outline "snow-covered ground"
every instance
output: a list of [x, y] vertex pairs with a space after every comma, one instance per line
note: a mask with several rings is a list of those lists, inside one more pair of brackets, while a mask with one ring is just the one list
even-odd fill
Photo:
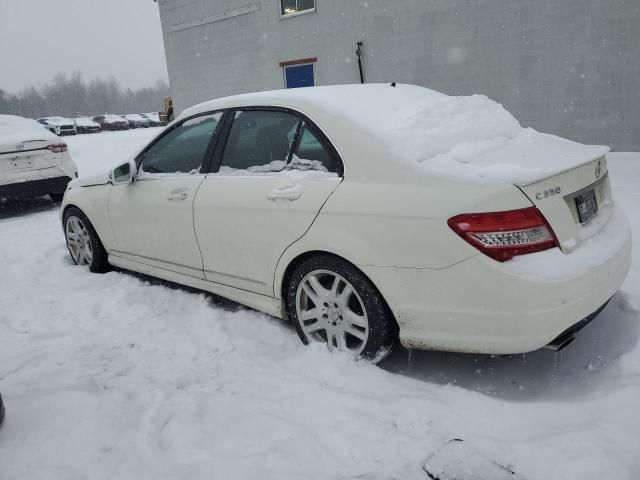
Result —
[[[559, 355], [544, 351], [518, 356], [496, 357], [428, 352], [397, 352], [379, 367], [330, 353], [320, 346], [303, 347], [293, 329], [277, 320], [201, 294], [117, 272], [97, 276], [70, 264], [55, 206], [43, 198], [19, 204], [10, 200], [0, 205], [0, 388], [7, 406], [7, 420], [0, 434], [0, 479], [339, 479], [426, 479], [420, 465], [449, 439], [460, 438], [481, 454], [508, 466], [527, 479], [598, 479], [635, 480], [640, 478], [640, 315], [633, 305], [640, 305], [640, 262], [636, 255], [629, 278], [604, 312]], [[119, 161], [159, 131], [150, 129], [66, 138], [82, 175], [88, 175]], [[616, 199], [629, 215], [636, 240], [640, 237], [640, 154], [610, 154], [609, 163]]]

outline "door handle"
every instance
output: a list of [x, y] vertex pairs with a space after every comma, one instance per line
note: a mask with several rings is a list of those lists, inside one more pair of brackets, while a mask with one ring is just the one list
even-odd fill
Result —
[[271, 191], [268, 196], [268, 200], [274, 201], [281, 200], [294, 201], [300, 198], [303, 193], [301, 189], [290, 189], [288, 190], [279, 190]]
[[188, 192], [181, 192], [177, 193], [173, 193], [171, 194], [166, 198], [170, 201], [176, 201], [185, 200], [188, 198], [189, 194]]

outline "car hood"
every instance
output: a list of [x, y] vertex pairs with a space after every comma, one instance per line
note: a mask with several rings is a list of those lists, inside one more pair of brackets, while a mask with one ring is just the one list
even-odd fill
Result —
[[105, 172], [88, 176], [85, 176], [74, 179], [70, 182], [69, 181], [68, 187], [72, 188], [79, 187], [87, 187], [91, 186], [104, 185], [109, 183], [109, 171], [105, 171]]

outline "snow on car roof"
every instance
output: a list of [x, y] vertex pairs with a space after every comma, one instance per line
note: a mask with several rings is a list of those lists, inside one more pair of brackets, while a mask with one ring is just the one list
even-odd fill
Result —
[[315, 87], [250, 93], [209, 101], [186, 110], [181, 117], [215, 109], [253, 105], [290, 107], [301, 111], [320, 123], [321, 127], [329, 133], [332, 129], [331, 123], [341, 118], [370, 136], [372, 141], [381, 143], [397, 158], [432, 171], [461, 177], [527, 183], [570, 169], [604, 155], [609, 147], [584, 145], [523, 127], [502, 105], [483, 95], [451, 96], [418, 86], [403, 84], [358, 84]]
[[48, 140], [57, 139], [58, 137], [52, 134], [39, 123], [34, 120], [12, 115], [0, 114], [0, 150], [4, 150], [3, 146], [7, 145], [12, 146], [12, 145], [35, 140]]
[[52, 117], [44, 117], [46, 121], [50, 124], [57, 125], [66, 125], [73, 124], [73, 120], [72, 120], [68, 118], [58, 116], [54, 116]]
[[78, 117], [74, 120], [76, 124], [76, 125], [87, 126], [98, 126], [98, 124], [88, 117]]

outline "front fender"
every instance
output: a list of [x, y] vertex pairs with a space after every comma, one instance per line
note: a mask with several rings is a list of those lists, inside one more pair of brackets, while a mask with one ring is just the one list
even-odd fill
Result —
[[107, 184], [88, 187], [73, 186], [66, 191], [60, 211], [61, 221], [65, 212], [70, 206], [74, 206], [78, 208], [86, 215], [96, 231], [107, 253], [117, 248], [117, 242], [109, 220], [108, 209], [108, 202], [111, 185]]

